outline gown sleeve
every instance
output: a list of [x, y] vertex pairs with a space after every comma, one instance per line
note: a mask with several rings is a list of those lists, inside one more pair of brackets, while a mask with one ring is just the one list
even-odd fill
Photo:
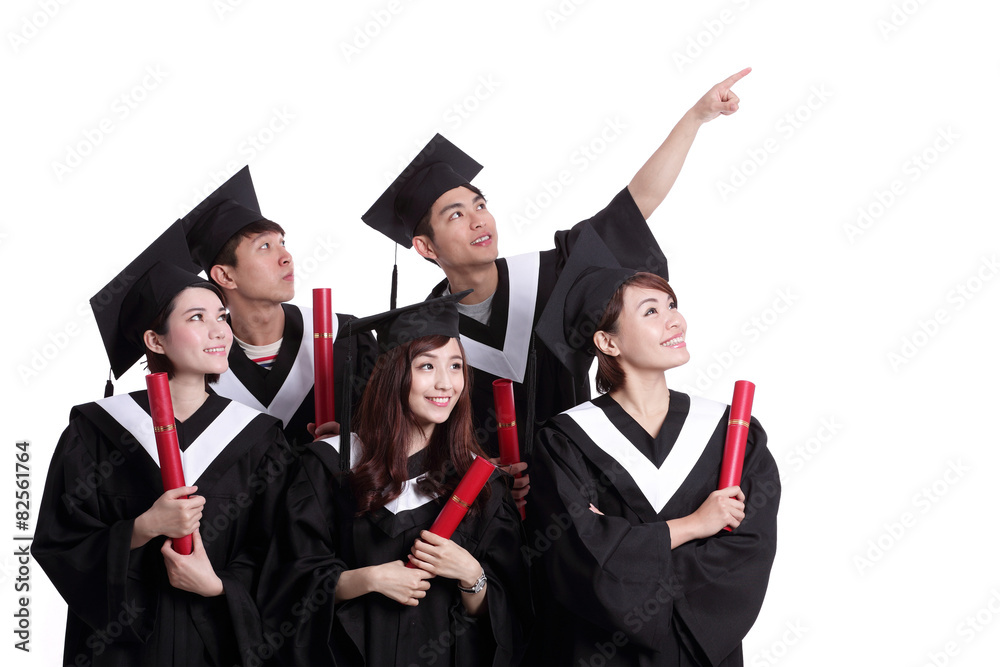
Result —
[[335, 650], [338, 645], [345, 651], [349, 648], [341, 643], [342, 634], [336, 629], [335, 591], [340, 576], [348, 567], [338, 554], [338, 541], [334, 530], [341, 520], [330, 474], [311, 450], [305, 450], [288, 486], [287, 494], [278, 511], [273, 539], [265, 564], [258, 596], [266, 632], [282, 638], [282, 645], [277, 651], [281, 664], [310, 665], [330, 665], [336, 663]]
[[[260, 664], [260, 658], [269, 652], [263, 646], [263, 627], [256, 598], [261, 572], [268, 549], [275, 533], [276, 519], [280, 500], [284, 494], [289, 467], [295, 460], [279, 424], [276, 420], [260, 437], [266, 449], [251, 477], [247, 481], [246, 496], [236, 496], [237, 504], [246, 503], [250, 514], [243, 546], [232, 555], [224, 567], [215, 571], [223, 583], [225, 605], [230, 617], [238, 648], [245, 664]], [[201, 621], [210, 625], [214, 619], [204, 617]], [[212, 609], [209, 605], [202, 610]]]
[[776, 519], [780, 496], [780, 484], [777, 466], [766, 445], [766, 435], [756, 418], [752, 418], [743, 473], [740, 486], [746, 497], [746, 516], [739, 526], [730, 533], [721, 532], [716, 536], [689, 542], [675, 549], [671, 555], [676, 585], [675, 607], [689, 634], [712, 664], [717, 664], [738, 647], [756, 619], [762, 605], [776, 548]]
[[[636, 524], [620, 516], [601, 516], [589, 511], [589, 504], [597, 501], [596, 489], [607, 482], [588, 470], [578, 449], [564, 433], [552, 427], [540, 432], [533, 473], [533, 497], [539, 515], [551, 519], [541, 523], [533, 534], [553, 537], [548, 544], [530, 544], [541, 563], [547, 586], [562, 605], [604, 629], [621, 632], [639, 645], [656, 651], [667, 643], [672, 629], [690, 652], [716, 666], [739, 647], [761, 607], [775, 550], [777, 509], [780, 492], [777, 468], [766, 446], [766, 437], [758, 422], [752, 420], [741, 486], [746, 496], [746, 517], [737, 529], [683, 544], [672, 551], [669, 528], [664, 520]], [[668, 520], [694, 513], [718, 482], [717, 466], [713, 460], [710, 474], [688, 479], [661, 514]], [[657, 614], [640, 614], [642, 603], [655, 598]]]
[[[527, 642], [527, 636], [532, 623], [532, 610], [527, 563], [523, 552], [524, 534], [520, 516], [506, 486], [499, 477], [500, 473], [494, 473], [490, 499], [478, 533], [478, 546], [471, 551], [481, 564], [488, 581], [486, 602], [488, 619], [495, 645], [492, 662], [495, 667], [520, 664]], [[486, 655], [468, 660], [468, 664], [486, 664]], [[465, 662], [460, 654], [458, 662]]]
[[622, 517], [597, 515], [588, 508], [596, 499], [593, 493], [594, 483], [573, 444], [558, 429], [546, 428], [539, 433], [533, 461], [531, 499], [528, 553], [538, 567], [545, 586], [561, 605], [603, 628], [623, 631], [631, 642], [655, 649], [669, 630], [670, 613], [660, 613], [643, 623], [623, 623], [637, 604], [649, 597], [652, 589], [670, 574], [670, 532], [665, 522], [634, 525]]
[[583, 226], [588, 225], [595, 230], [622, 266], [638, 270], [650, 271], [655, 273], [666, 272], [667, 261], [640, 210], [626, 187], [616, 195], [608, 205], [592, 217], [578, 223], [568, 230], [559, 231], [555, 235], [555, 245], [559, 256], [558, 266], [560, 270], [572, 250], [579, 236]]
[[[113, 621], [122, 624], [123, 632], [116, 642], [144, 642], [151, 633], [156, 608], [154, 588], [150, 588], [150, 577], [143, 575], [146, 551], [160, 547], [156, 540], [134, 550], [130, 549], [134, 519], [107, 519], [102, 511], [101, 488], [106, 480], [114, 481], [108, 471], [115, 461], [96, 461], [96, 444], [103, 436], [84, 417], [74, 417], [63, 433], [52, 457], [40, 505], [37, 528], [31, 552], [67, 604], [71, 613], [92, 629], [107, 628]], [[79, 638], [67, 637], [67, 646], [74, 645]], [[70, 623], [68, 633], [79, 625]]]

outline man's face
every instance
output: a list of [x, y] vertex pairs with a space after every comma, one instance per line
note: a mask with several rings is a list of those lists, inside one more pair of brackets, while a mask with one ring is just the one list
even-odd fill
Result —
[[495, 220], [487, 209], [485, 197], [463, 186], [459, 186], [442, 194], [430, 208], [430, 222], [434, 235], [433, 241], [427, 236], [414, 237], [414, 244], [420, 254], [436, 261], [442, 268], [478, 266], [491, 263], [497, 259], [498, 251]]
[[268, 301], [279, 303], [289, 301], [294, 295], [294, 278], [292, 256], [285, 247], [283, 235], [275, 231], [269, 231], [242, 239], [235, 252], [236, 267], [227, 267], [241, 296], [247, 299]]

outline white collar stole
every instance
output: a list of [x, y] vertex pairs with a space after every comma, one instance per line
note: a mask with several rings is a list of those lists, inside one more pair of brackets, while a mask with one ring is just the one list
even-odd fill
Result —
[[581, 404], [563, 413], [572, 418], [599, 448], [618, 462], [629, 474], [656, 513], [660, 512], [688, 476], [700, 457], [728, 406], [725, 404], [695, 396], [690, 396], [690, 409], [676, 441], [659, 469], [617, 429], [602, 410], [589, 401]]
[[[180, 455], [186, 485], [193, 485], [223, 450], [260, 412], [232, 400], [222, 412]], [[159, 467], [158, 454], [151, 416], [128, 394], [122, 394], [100, 400], [95, 403], [104, 410], [130, 433], [134, 436], [153, 461]]]

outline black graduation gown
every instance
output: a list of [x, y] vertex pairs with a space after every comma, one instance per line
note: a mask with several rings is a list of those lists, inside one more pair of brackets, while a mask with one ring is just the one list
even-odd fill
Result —
[[[212, 388], [216, 393], [276, 417], [282, 422], [286, 439], [297, 452], [314, 439], [306, 430], [306, 425], [315, 421], [314, 384], [314, 344], [312, 310], [285, 303], [281, 305], [286, 315], [282, 343], [271, 369], [264, 369], [250, 359], [238, 345], [233, 345], [228, 356], [229, 369]], [[368, 331], [356, 335], [352, 353], [353, 379], [353, 403], [357, 405], [374, 365], [378, 350], [373, 336]], [[345, 339], [334, 342], [335, 416], [344, 415], [346, 394], [344, 390], [348, 377], [346, 361], [351, 340]], [[353, 316], [337, 313], [337, 327], [343, 327]]]
[[[534, 347], [536, 385], [534, 421], [538, 424], [590, 397], [589, 366], [568, 370], [533, 333], [561, 271], [584, 225], [591, 225], [623, 266], [643, 270], [655, 265], [666, 265], [656, 240], [626, 187], [600, 212], [570, 229], [556, 232], [554, 249], [497, 259], [498, 285], [493, 298], [488, 326], [466, 316], [460, 315], [461, 339], [473, 374], [472, 399], [477, 438], [481, 447], [491, 456], [499, 455], [499, 447], [492, 386], [493, 379], [505, 378], [514, 380], [514, 395], [519, 441], [525, 449], [525, 425], [528, 419], [528, 390], [531, 373], [531, 351]], [[448, 285], [447, 278], [436, 286], [428, 299], [442, 295]]]
[[[540, 664], [592, 664], [591, 659], [610, 665], [743, 665], [741, 642], [755, 620], [763, 600], [774, 554], [780, 485], [776, 463], [766, 447], [766, 436], [757, 420], [752, 418], [741, 484], [746, 497], [746, 518], [737, 529], [670, 549], [670, 531], [665, 521], [694, 513], [718, 484], [729, 411], [727, 405], [672, 391], [669, 411], [657, 438], [650, 437], [610, 396], [602, 396], [555, 417], [539, 433], [532, 474], [534, 511], [528, 514], [528, 549], [540, 603], [531, 661]], [[605, 516], [589, 511], [593, 503]]]
[[[443, 498], [430, 498], [417, 491], [414, 478], [423, 473], [423, 451], [409, 458], [410, 479], [399, 499], [379, 511], [355, 518], [356, 508], [347, 477], [340, 472], [339, 437], [311, 444], [302, 455], [279, 520], [279, 535], [269, 554], [262, 581], [260, 602], [272, 645], [281, 644], [277, 651], [281, 664], [311, 665], [501, 665], [516, 664], [523, 650], [531, 615], [527, 569], [521, 550], [524, 535], [519, 516], [500, 472], [494, 472], [489, 482], [492, 493], [480, 516], [466, 515], [452, 539], [480, 561], [488, 579], [486, 615], [475, 618], [466, 615], [455, 580], [434, 577], [426, 596], [415, 607], [405, 606], [375, 592], [334, 605], [334, 591], [342, 571], [404, 559], [421, 531], [429, 528], [443, 506]], [[357, 453], [361, 446], [355, 435], [352, 451]]]
[[288, 464], [292, 459], [277, 419], [212, 394], [201, 408], [176, 428], [186, 477], [206, 499], [200, 531], [208, 557], [224, 586], [224, 596], [206, 598], [171, 587], [160, 550], [165, 538], [157, 537], [138, 549], [129, 549], [135, 518], [150, 508], [163, 491], [146, 391], [138, 391], [75, 407], [50, 464], [31, 552], [69, 606], [63, 660], [66, 665], [242, 665], [261, 643], [261, 625], [253, 594], [273, 524], [273, 514]]

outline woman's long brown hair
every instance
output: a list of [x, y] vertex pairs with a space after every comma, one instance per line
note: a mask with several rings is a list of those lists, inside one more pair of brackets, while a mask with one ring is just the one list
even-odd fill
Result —
[[[451, 338], [441, 335], [421, 337], [392, 349], [379, 357], [365, 389], [353, 428], [361, 441], [360, 459], [351, 474], [351, 488], [357, 503], [358, 515], [376, 511], [399, 496], [404, 482], [409, 478], [407, 471], [407, 440], [416, 423], [409, 407], [412, 362], [418, 355], [445, 346]], [[464, 352], [459, 341], [463, 359], [464, 387], [449, 417], [444, 423], [435, 425], [426, 450], [426, 469], [428, 473], [418, 484], [419, 490], [429, 495], [449, 495], [472, 464], [474, 456], [484, 456], [476, 440], [473, 427], [470, 393], [471, 380]], [[476, 507], [481, 506], [490, 493], [487, 485], [477, 500]]]

